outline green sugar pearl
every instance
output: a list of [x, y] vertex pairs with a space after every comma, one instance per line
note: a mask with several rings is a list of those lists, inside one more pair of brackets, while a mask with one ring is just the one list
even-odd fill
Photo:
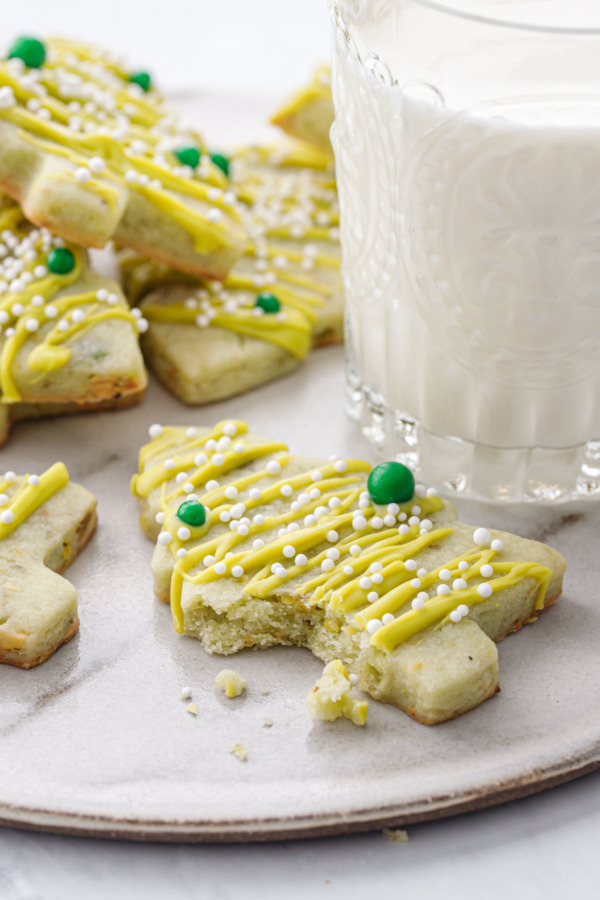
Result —
[[255, 302], [255, 307], [260, 307], [266, 314], [274, 314], [280, 311], [281, 305], [279, 299], [273, 294], [267, 291], [263, 291], [257, 295]]
[[227, 178], [229, 175], [229, 168], [230, 162], [228, 158], [224, 155], [220, 153], [216, 152], [209, 155], [212, 161], [225, 175]]
[[398, 462], [392, 461], [375, 466], [369, 475], [367, 485], [369, 493], [373, 502], [379, 505], [386, 505], [390, 503], [403, 503], [409, 501], [414, 496], [415, 484], [414, 477], [410, 469]]
[[206, 520], [206, 511], [204, 506], [196, 500], [189, 499], [182, 502], [177, 511], [177, 517], [186, 524], [195, 527], [202, 526]]
[[129, 82], [136, 84], [145, 92], [149, 92], [152, 87], [152, 80], [150, 74], [143, 71], [131, 73], [129, 77]]
[[14, 41], [9, 50], [8, 59], [20, 58], [28, 68], [39, 68], [44, 65], [46, 58], [46, 50], [44, 44], [38, 39], [28, 36], [20, 36]]
[[62, 247], [56, 247], [47, 254], [46, 261], [48, 269], [51, 273], [64, 275], [72, 272], [75, 266], [75, 258], [72, 252], [68, 248]]
[[179, 162], [183, 165], [188, 166], [194, 169], [199, 165], [200, 159], [200, 152], [196, 146], [183, 146], [174, 150], [174, 155]]

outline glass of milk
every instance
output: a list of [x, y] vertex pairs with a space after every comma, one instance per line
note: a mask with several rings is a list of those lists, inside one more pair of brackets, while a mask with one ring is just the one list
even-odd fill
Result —
[[420, 478], [450, 493], [504, 500], [553, 500], [600, 496], [600, 0], [330, 0], [333, 25], [333, 90], [337, 117], [332, 132], [340, 197], [344, 284], [347, 303], [347, 372], [349, 409], [373, 444], [419, 471]]

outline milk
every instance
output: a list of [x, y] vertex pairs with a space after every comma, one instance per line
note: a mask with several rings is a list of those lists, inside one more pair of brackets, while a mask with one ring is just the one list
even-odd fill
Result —
[[[392, 85], [378, 80], [339, 43], [333, 72], [336, 119], [334, 142], [341, 206], [341, 236], [350, 346], [350, 365], [372, 403], [393, 416], [415, 418], [426, 431], [496, 448], [572, 448], [600, 435], [600, 95], [583, 89], [586, 46], [570, 43], [571, 60], [553, 64], [552, 54], [537, 59], [538, 71], [547, 74], [532, 91], [490, 100], [489, 90], [468, 82], [467, 66], [455, 66], [447, 88], [415, 77]], [[553, 70], [563, 65], [581, 80], [557, 94]], [[498, 83], [506, 73], [502, 64], [491, 68]]]

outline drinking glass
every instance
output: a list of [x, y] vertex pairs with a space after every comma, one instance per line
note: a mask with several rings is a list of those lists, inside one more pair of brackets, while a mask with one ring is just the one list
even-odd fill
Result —
[[346, 302], [347, 407], [370, 440], [381, 450], [414, 468], [422, 479], [448, 492], [494, 499], [548, 501], [600, 495], [600, 3], [565, 0], [330, 0], [333, 31], [333, 88], [336, 118], [332, 133], [341, 208], [341, 242]]

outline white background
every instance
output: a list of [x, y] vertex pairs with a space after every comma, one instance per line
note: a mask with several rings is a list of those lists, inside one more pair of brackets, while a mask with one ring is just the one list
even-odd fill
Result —
[[[190, 847], [126, 844], [0, 831], [0, 900], [118, 900], [129, 897], [222, 900], [229, 898], [296, 898], [367, 897], [376, 900], [427, 900], [444, 896], [444, 900], [496, 900], [500, 898], [590, 898], [599, 896], [600, 871], [596, 839], [600, 831], [600, 775], [586, 778], [538, 796], [481, 813], [409, 828], [410, 840], [407, 844], [390, 843], [379, 834], [272, 845]], [[305, 81], [313, 65], [328, 54], [328, 19], [324, 0], [184, 0], [135, 2], [131, 0], [51, 0], [15, 3], [2, 0], [2, 39], [8, 42], [15, 33], [64, 34], [98, 41], [126, 54], [133, 68], [150, 69], [161, 86], [180, 95], [196, 92], [207, 96], [215, 120], [197, 123], [202, 131], [219, 135], [218, 111], [228, 94], [244, 92], [256, 107], [268, 109], [270, 99]]]

